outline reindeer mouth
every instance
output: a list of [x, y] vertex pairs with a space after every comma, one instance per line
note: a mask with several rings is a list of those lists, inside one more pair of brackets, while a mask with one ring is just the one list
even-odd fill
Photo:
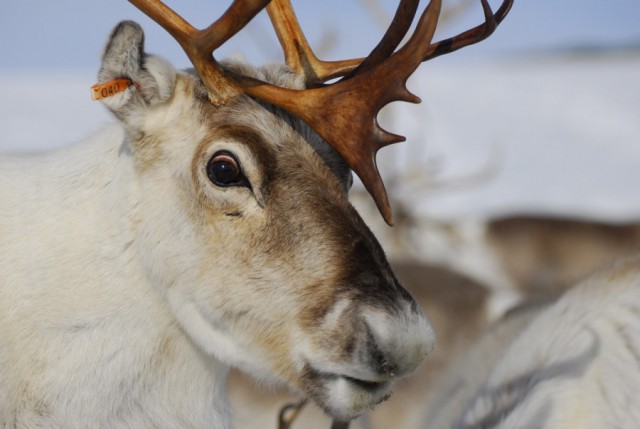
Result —
[[375, 393], [381, 389], [385, 389], [389, 387], [390, 383], [389, 381], [371, 381], [355, 378], [348, 376], [338, 376], [336, 377], [341, 378], [360, 389], [371, 393]]
[[315, 370], [316, 376], [327, 381], [345, 381], [351, 386], [369, 393], [376, 394], [380, 389], [388, 389], [392, 383], [388, 378], [384, 379], [376, 380], [359, 378], [355, 376], [341, 373], [322, 372]]
[[307, 374], [307, 384], [305, 388], [306, 392], [327, 414], [336, 419], [348, 421], [366, 412], [370, 411], [377, 405], [390, 397], [393, 385], [392, 380], [368, 380], [344, 374], [319, 371], [308, 367]]

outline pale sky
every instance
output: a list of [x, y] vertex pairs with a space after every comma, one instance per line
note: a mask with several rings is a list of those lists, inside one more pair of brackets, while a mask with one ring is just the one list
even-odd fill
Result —
[[[0, 5], [0, 71], [38, 71], [43, 69], [88, 71], [97, 70], [99, 63], [99, 54], [110, 31], [120, 20], [131, 19], [142, 23], [147, 35], [147, 50], [170, 59], [177, 67], [188, 67], [188, 62], [178, 46], [166, 33], [125, 0], [59, 0], [53, 1], [31, 0], [1, 0]], [[491, 39], [464, 51], [464, 56], [469, 57], [559, 49], [578, 46], [594, 46], [640, 45], [640, 0], [516, 0], [511, 14]], [[377, 42], [382, 33], [373, 15], [363, 5], [366, 0], [333, 0], [315, 1], [293, 0], [304, 28], [312, 44], [316, 45], [336, 35], [334, 49], [329, 52], [338, 58], [365, 55]], [[278, 53], [274, 50], [275, 38], [266, 19], [263, 15], [252, 27], [243, 31], [217, 54], [220, 59], [240, 52], [255, 64], [276, 60]], [[184, 1], [172, 0], [166, 2], [197, 27], [205, 27], [227, 7], [230, 1]], [[479, 5], [455, 21], [455, 25], [446, 26], [441, 36], [447, 36], [479, 23], [482, 19]], [[390, 17], [397, 1], [380, 0]], [[459, 0], [445, 0], [443, 5], [455, 5]], [[500, 3], [493, 0], [491, 5], [496, 9]]]

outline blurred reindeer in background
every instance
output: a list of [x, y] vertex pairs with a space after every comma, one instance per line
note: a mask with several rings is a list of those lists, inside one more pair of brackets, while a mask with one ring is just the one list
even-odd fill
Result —
[[526, 214], [509, 216], [494, 219], [487, 222], [484, 234], [487, 245], [497, 256], [506, 274], [513, 284], [526, 295], [562, 292], [584, 278], [595, 270], [618, 259], [632, 254], [640, 250], [640, 222], [617, 224], [594, 220], [585, 220], [567, 217]]

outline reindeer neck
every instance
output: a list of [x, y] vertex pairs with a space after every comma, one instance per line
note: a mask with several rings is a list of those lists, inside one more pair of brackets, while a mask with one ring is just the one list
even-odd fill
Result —
[[[0, 233], [15, 245], [8, 248], [0, 247], [0, 272], [21, 273], [19, 277], [0, 277], [0, 318], [9, 328], [0, 340], [0, 350], [12, 350], [25, 344], [34, 346], [22, 351], [21, 363], [14, 369], [14, 384], [28, 386], [34, 397], [49, 410], [32, 417], [44, 427], [54, 427], [56, 421], [68, 421], [69, 416], [78, 416], [78, 428], [88, 421], [95, 427], [229, 427], [229, 420], [225, 397], [227, 366], [200, 351], [178, 326], [161, 293], [146, 276], [139, 261], [131, 225], [136, 203], [136, 194], [131, 157], [127, 154], [123, 131], [116, 127], [109, 127], [86, 142], [50, 154], [0, 159], [0, 197], [3, 202]], [[56, 397], [39, 397], [45, 393], [75, 392], [67, 405], [56, 404]], [[12, 407], [10, 412], [23, 417], [36, 405], [23, 402]], [[6, 293], [29, 305], [4, 309]], [[46, 369], [46, 374], [68, 374], [52, 379], [39, 376]], [[64, 410], [65, 416], [56, 416], [57, 410]], [[19, 337], [21, 331], [31, 339]]]

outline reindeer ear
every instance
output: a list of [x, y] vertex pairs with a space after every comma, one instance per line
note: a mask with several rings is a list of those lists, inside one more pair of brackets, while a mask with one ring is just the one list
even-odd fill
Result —
[[116, 116], [130, 127], [136, 128], [136, 119], [153, 105], [165, 102], [171, 97], [175, 86], [176, 72], [172, 65], [161, 58], [149, 55], [144, 52], [144, 33], [140, 25], [132, 21], [123, 21], [115, 27], [108, 41], [103, 54], [101, 66], [98, 76], [98, 84], [104, 84], [122, 78], [129, 80], [134, 83], [125, 90], [100, 99]]

